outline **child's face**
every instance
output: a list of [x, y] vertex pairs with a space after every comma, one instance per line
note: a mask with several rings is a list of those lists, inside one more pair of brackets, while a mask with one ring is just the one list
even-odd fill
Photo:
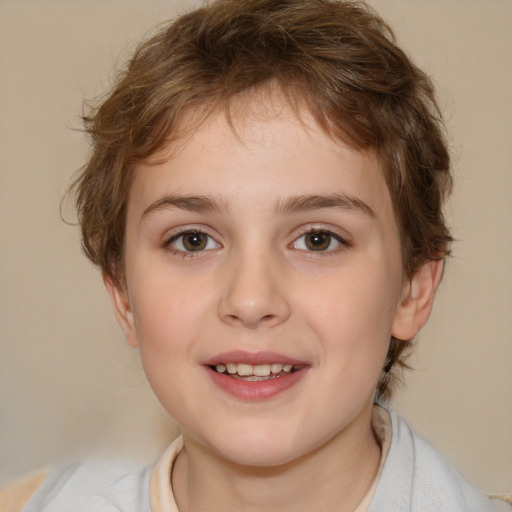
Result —
[[[127, 214], [126, 241], [126, 293], [111, 288], [119, 318], [131, 345], [139, 345], [145, 372], [158, 398], [182, 428], [186, 440], [199, 443], [228, 460], [251, 465], [275, 465], [296, 459], [345, 436], [368, 437], [371, 406], [392, 333], [396, 330], [408, 285], [403, 279], [399, 234], [383, 173], [374, 155], [357, 152], [323, 134], [305, 112], [306, 128], [282, 102], [280, 113], [234, 117], [236, 135], [221, 112], [214, 115], [168, 160], [157, 165], [142, 165], [136, 169]], [[266, 374], [273, 370], [279, 377], [239, 378], [215, 371], [229, 362], [237, 371]], [[263, 365], [257, 368], [235, 367], [237, 363]], [[296, 371], [285, 372], [282, 364], [293, 364]]]

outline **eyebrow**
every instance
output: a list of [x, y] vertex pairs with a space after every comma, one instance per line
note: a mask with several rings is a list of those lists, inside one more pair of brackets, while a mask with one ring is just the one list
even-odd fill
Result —
[[201, 213], [208, 213], [212, 212], [223, 213], [227, 213], [229, 210], [227, 203], [224, 199], [211, 196], [204, 196], [170, 195], [171, 196], [166, 196], [156, 201], [147, 207], [142, 214], [142, 218], [143, 218], [157, 211], [162, 210], [175, 208], [187, 211], [191, 211]]
[[[342, 194], [303, 195], [290, 197], [277, 202], [275, 210], [277, 214], [295, 213], [306, 211], [328, 208], [337, 208], [348, 211], [352, 211], [362, 213], [372, 218], [377, 217], [374, 211], [368, 204], [357, 198]], [[227, 201], [221, 197], [205, 196], [170, 195], [162, 198], [149, 205], [143, 212], [141, 217], [144, 218], [159, 210], [171, 209], [175, 208], [187, 211], [191, 211], [201, 213], [229, 213], [229, 207]]]
[[303, 195], [291, 197], [279, 202], [276, 208], [277, 213], [281, 214], [290, 213], [328, 208], [337, 208], [348, 211], [352, 211], [361, 213], [375, 219], [376, 215], [373, 209], [363, 201], [357, 198], [342, 194], [329, 194], [327, 195]]

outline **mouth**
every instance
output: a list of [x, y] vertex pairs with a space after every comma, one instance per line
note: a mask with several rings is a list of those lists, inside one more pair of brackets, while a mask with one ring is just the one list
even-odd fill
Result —
[[231, 351], [217, 356], [204, 363], [204, 367], [215, 385], [224, 392], [236, 398], [246, 401], [260, 401], [270, 399], [297, 385], [306, 375], [311, 366], [305, 362], [272, 352], [265, 352], [251, 353], [243, 351]]
[[250, 382], [266, 381], [276, 379], [290, 375], [302, 369], [304, 365], [298, 365], [275, 363], [255, 364], [255, 365], [244, 363], [220, 363], [213, 365], [209, 365], [214, 372], [239, 380]]

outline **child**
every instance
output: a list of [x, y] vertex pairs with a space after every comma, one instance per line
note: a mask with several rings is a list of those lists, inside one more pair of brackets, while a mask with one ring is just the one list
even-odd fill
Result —
[[316, 0], [221, 0], [182, 17], [140, 47], [109, 97], [84, 121], [94, 143], [93, 155], [75, 184], [85, 252], [101, 269], [119, 322], [130, 345], [139, 348], [145, 372], [157, 397], [183, 431], [152, 469], [94, 462], [60, 468], [28, 481], [15, 511], [233, 511], [486, 511], [511, 509], [502, 501], [489, 500], [469, 485], [446, 461], [385, 407], [414, 336], [428, 319], [451, 239], [442, 214], [442, 203], [450, 188], [449, 158], [431, 82], [395, 45], [390, 29], [363, 3]]

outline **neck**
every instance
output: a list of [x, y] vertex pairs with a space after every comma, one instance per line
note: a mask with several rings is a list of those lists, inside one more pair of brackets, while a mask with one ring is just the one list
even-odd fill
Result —
[[184, 436], [185, 447], [179, 455], [173, 468], [172, 485], [177, 504], [180, 512], [195, 512], [213, 509], [217, 512], [240, 510], [250, 512], [271, 511], [278, 512], [304, 512], [314, 510], [336, 510], [340, 512], [352, 512], [364, 498], [377, 474], [380, 458], [380, 447], [371, 428], [371, 410], [365, 422], [368, 428], [361, 430], [359, 421], [340, 432], [319, 448], [289, 463], [274, 467], [256, 467], [242, 466], [223, 459], [195, 441]]

